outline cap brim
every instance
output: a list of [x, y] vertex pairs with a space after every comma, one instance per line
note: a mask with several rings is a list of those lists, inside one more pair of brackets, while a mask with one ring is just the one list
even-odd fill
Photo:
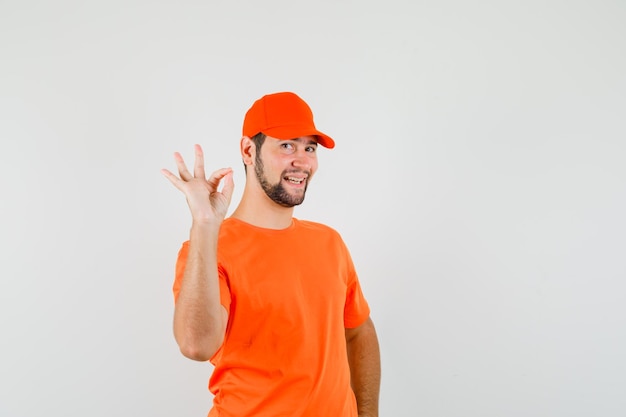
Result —
[[268, 136], [283, 140], [293, 139], [298, 137], [307, 136], [317, 136], [317, 143], [329, 149], [335, 148], [335, 141], [331, 137], [315, 129], [304, 130], [287, 127], [281, 127], [277, 128], [273, 128], [265, 129], [261, 132]]

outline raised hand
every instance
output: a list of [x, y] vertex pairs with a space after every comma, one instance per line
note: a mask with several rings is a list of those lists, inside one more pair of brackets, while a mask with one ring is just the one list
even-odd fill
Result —
[[[225, 217], [230, 203], [234, 187], [231, 168], [224, 168], [214, 171], [207, 180], [205, 172], [203, 152], [201, 146], [196, 144], [194, 148], [195, 154], [195, 161], [192, 175], [187, 168], [180, 153], [174, 153], [174, 157], [179, 172], [180, 178], [165, 168], [161, 170], [162, 174], [178, 189], [185, 194], [191, 213], [194, 222], [208, 222], [218, 225]], [[221, 192], [217, 189], [223, 179], [224, 183]]]

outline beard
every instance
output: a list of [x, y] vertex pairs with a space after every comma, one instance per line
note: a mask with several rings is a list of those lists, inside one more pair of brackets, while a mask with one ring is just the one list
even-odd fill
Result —
[[284, 207], [292, 207], [299, 205], [303, 202], [308, 184], [308, 178], [311, 174], [307, 171], [307, 179], [302, 194], [296, 195], [290, 194], [283, 186], [281, 179], [285, 177], [288, 173], [287, 170], [283, 172], [277, 184], [271, 184], [265, 175], [264, 170], [264, 164], [257, 152], [255, 159], [255, 173], [262, 188], [269, 198], [276, 203]]

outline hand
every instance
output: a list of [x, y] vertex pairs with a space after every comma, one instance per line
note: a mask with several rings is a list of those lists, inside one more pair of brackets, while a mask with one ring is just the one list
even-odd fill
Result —
[[[214, 171], [207, 180], [205, 175], [203, 151], [199, 144], [194, 146], [195, 155], [194, 172], [193, 176], [188, 170], [180, 153], [176, 152], [174, 156], [179, 172], [180, 178], [166, 169], [161, 170], [162, 174], [178, 189], [185, 194], [194, 222], [209, 222], [219, 225], [226, 215], [231, 199], [234, 187], [231, 168], [224, 168]], [[223, 179], [224, 185], [222, 191], [218, 193], [218, 186]]]

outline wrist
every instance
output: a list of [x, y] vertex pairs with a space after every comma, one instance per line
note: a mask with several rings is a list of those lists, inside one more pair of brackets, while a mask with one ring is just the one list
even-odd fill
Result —
[[192, 221], [191, 230], [200, 232], [203, 234], [213, 234], [217, 235], [220, 229], [222, 221], [217, 221], [214, 219], [201, 219], [193, 218]]

